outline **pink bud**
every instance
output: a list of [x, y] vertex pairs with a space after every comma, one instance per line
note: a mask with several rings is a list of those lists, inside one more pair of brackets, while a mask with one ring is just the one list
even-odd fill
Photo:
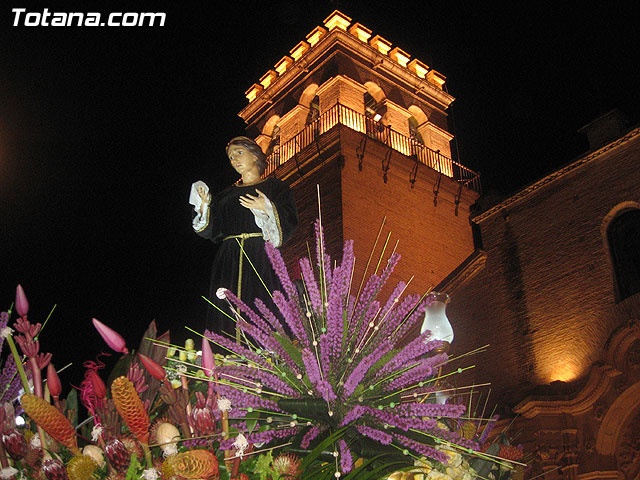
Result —
[[213, 355], [209, 341], [205, 338], [203, 338], [202, 345], [202, 365], [204, 373], [208, 377], [212, 376], [215, 369], [214, 359]]
[[16, 289], [16, 297], [15, 301], [16, 309], [17, 313], [22, 317], [26, 316], [28, 312], [29, 308], [29, 304], [23, 289], [19, 283]]
[[58, 397], [61, 393], [62, 388], [61, 387], [61, 383], [56, 371], [52, 363], [49, 363], [47, 367], [47, 383], [49, 390], [51, 394], [54, 398]]
[[93, 390], [97, 398], [101, 399], [106, 397], [106, 386], [102, 380], [95, 371], [91, 370], [88, 375], [90, 380], [93, 387]]
[[94, 326], [107, 345], [116, 352], [120, 352], [125, 354], [129, 354], [125, 341], [122, 336], [98, 320], [94, 318], [92, 320]]
[[156, 362], [152, 359], [140, 353], [137, 354], [145, 368], [151, 376], [160, 381], [164, 381], [166, 377], [166, 373], [163, 367]]

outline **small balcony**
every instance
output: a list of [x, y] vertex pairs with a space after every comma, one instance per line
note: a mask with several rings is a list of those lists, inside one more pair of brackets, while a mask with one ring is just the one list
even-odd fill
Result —
[[451, 178], [473, 190], [479, 193], [481, 187], [479, 174], [467, 168], [453, 160], [409, 137], [405, 136], [375, 120], [340, 104], [336, 105], [324, 113], [285, 143], [279, 146], [279, 150], [268, 157], [268, 165], [265, 174], [270, 174], [313, 142], [319, 136], [327, 132], [337, 125], [343, 125], [355, 131], [365, 134], [371, 138], [387, 145], [394, 150]]

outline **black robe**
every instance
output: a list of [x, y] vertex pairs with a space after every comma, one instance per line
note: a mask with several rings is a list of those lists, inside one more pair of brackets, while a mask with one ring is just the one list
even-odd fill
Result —
[[[234, 238], [223, 240], [227, 237], [247, 233], [262, 233], [256, 224], [253, 212], [239, 204], [239, 197], [248, 194], [257, 196], [256, 188], [263, 192], [273, 205], [282, 245], [290, 238], [298, 223], [297, 211], [292, 192], [285, 183], [269, 176], [261, 183], [249, 186], [231, 186], [213, 197], [210, 209], [209, 221], [205, 228], [195, 233], [220, 245], [213, 262], [210, 287], [208, 299], [231, 315], [226, 301], [217, 298], [216, 291], [221, 287], [231, 290], [234, 294], [238, 294], [239, 261], [241, 252], [239, 242]], [[255, 297], [262, 299], [271, 310], [277, 313], [269, 295], [254, 270], [253, 266], [271, 292], [282, 288], [265, 251], [265, 242], [262, 237], [251, 237], [244, 240], [245, 255], [242, 264], [241, 299], [253, 309]], [[207, 328], [218, 333], [225, 332], [235, 337], [235, 322], [210, 305], [205, 321], [191, 327], [202, 334]]]

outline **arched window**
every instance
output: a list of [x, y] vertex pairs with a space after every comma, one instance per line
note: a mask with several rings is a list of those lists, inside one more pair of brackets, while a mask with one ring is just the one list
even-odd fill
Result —
[[271, 134], [271, 139], [268, 147], [266, 153], [267, 157], [271, 157], [271, 158], [275, 165], [280, 165], [280, 129], [279, 125], [275, 125]]
[[314, 122], [320, 115], [320, 103], [319, 96], [316, 95], [311, 102], [309, 106], [309, 112], [306, 120], [306, 124], [310, 124]]
[[640, 208], [631, 208], [623, 211], [614, 217], [608, 225], [606, 234], [609, 247], [614, 276], [617, 301], [621, 301], [630, 296], [640, 292]]
[[411, 116], [408, 121], [409, 126], [409, 130], [411, 139], [420, 144], [424, 145], [425, 143], [422, 136], [418, 131], [419, 123], [415, 117]]

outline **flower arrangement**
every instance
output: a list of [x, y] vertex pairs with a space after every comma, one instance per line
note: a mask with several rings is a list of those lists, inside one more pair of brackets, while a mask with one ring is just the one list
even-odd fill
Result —
[[[28, 302], [21, 287], [17, 287], [15, 332], [8, 327], [11, 311], [0, 316], [0, 330], [11, 351], [0, 374], [2, 391], [0, 409], [0, 477], [58, 480], [201, 479], [260, 480], [346, 478], [422, 478], [463, 479], [487, 475], [494, 465], [502, 466], [508, 476], [519, 458], [506, 459], [485, 441], [494, 419], [470, 418], [465, 406], [454, 398], [442, 403], [443, 378], [462, 369], [443, 374], [443, 367], [450, 363], [442, 341], [431, 340], [428, 331], [406, 342], [405, 338], [421, 321], [429, 300], [417, 295], [402, 296], [407, 286], [402, 281], [384, 302], [378, 297], [400, 257], [393, 253], [380, 273], [372, 275], [355, 296], [350, 288], [354, 264], [353, 243], [346, 241], [341, 262], [333, 266], [325, 250], [321, 223], [316, 224], [316, 260], [300, 259], [302, 280], [292, 282], [278, 250], [267, 244], [267, 251], [283, 289], [272, 293], [276, 312], [257, 299], [255, 311], [226, 289], [218, 293], [227, 300], [244, 342], [240, 343], [212, 332], [205, 332], [200, 353], [191, 340], [182, 349], [171, 345], [168, 334], [159, 335], [152, 321], [139, 348], [130, 354], [123, 336], [95, 318], [92, 323], [107, 345], [122, 356], [107, 381], [104, 374], [101, 360], [86, 362], [86, 374], [79, 388], [61, 401], [61, 384], [49, 354], [40, 353], [41, 324], [28, 321]], [[84, 423], [77, 421], [77, 396], [90, 416]], [[24, 427], [15, 426], [15, 413], [23, 410], [28, 420]], [[212, 345], [226, 353], [214, 355]]]

